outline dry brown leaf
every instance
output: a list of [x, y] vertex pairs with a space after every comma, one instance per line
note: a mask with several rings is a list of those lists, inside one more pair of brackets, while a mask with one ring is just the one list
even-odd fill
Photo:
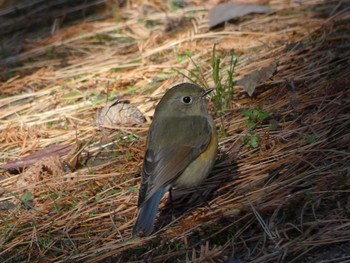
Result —
[[206, 1], [206, 3], [204, 3], [205, 8], [209, 9], [213, 8], [222, 2], [224, 1], [222, 0], [209, 0], [211, 1]]
[[255, 13], [266, 13], [271, 11], [270, 7], [259, 5], [252, 5], [232, 3], [224, 3], [218, 5], [209, 11], [208, 15], [209, 23], [209, 28], [212, 28], [221, 24], [227, 21], [244, 16], [248, 14]]
[[[270, 1], [268, 0], [232, 0], [229, 2], [233, 3], [242, 4], [266, 4]], [[204, 3], [205, 8], [210, 9], [214, 8], [216, 6], [221, 3], [226, 2], [223, 0], [209, 0], [211, 1], [206, 1], [206, 3]]]
[[[16, 183], [16, 186], [20, 192], [26, 190], [32, 193], [35, 189], [36, 183], [37, 183], [45, 179], [55, 177], [59, 177], [64, 175], [63, 165], [58, 155], [53, 155], [51, 156], [43, 158], [37, 162], [19, 176], [19, 178]], [[56, 188], [57, 184], [55, 182], [51, 182], [46, 185], [50, 187]]]
[[138, 108], [128, 102], [129, 101], [123, 101], [118, 99], [114, 101], [107, 103], [107, 105], [99, 111], [97, 112], [96, 117], [96, 123], [99, 127], [104, 125], [109, 126], [124, 124], [139, 124], [145, 122], [144, 116], [142, 114], [138, 109]]
[[268, 0], [231, 0], [230, 2], [234, 3], [247, 4], [266, 4], [270, 1]]
[[7, 164], [0, 166], [0, 169], [15, 173], [22, 169], [30, 166], [37, 162], [43, 158], [52, 155], [57, 155], [61, 156], [66, 154], [72, 149], [72, 145], [53, 145], [46, 148], [37, 151], [17, 160], [8, 162]]
[[254, 71], [246, 75], [242, 78], [237, 81], [237, 85], [243, 86], [244, 89], [251, 97], [254, 92], [256, 87], [268, 79], [272, 77], [272, 76], [275, 72], [277, 68], [277, 64], [278, 63], [274, 62], [267, 66]]

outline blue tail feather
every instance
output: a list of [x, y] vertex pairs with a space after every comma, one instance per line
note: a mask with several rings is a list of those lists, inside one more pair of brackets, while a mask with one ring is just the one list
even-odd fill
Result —
[[133, 229], [133, 234], [134, 236], [141, 232], [148, 236], [152, 233], [154, 227], [154, 223], [156, 215], [158, 210], [159, 204], [161, 199], [164, 194], [165, 190], [164, 188], [160, 188], [154, 195], [144, 202], [140, 208], [138, 215], [138, 217]]

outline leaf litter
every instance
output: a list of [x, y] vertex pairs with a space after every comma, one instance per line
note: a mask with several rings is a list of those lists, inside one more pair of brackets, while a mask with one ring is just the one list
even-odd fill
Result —
[[[136, 262], [147, 260], [154, 262], [175, 261], [193, 262], [238, 260], [252, 262], [297, 262], [310, 260], [319, 261], [332, 255], [331, 260], [345, 261], [350, 238], [349, 217], [349, 88], [349, 52], [347, 3], [336, 1], [308, 1], [297, 4], [271, 0], [269, 4], [273, 14], [253, 16], [234, 23], [226, 23], [222, 29], [209, 30], [201, 2], [192, 1], [184, 8], [170, 9], [166, 4], [130, 2], [115, 11], [115, 17], [64, 26], [25, 50], [12, 50], [1, 60], [0, 135], [0, 166], [10, 164], [56, 145], [75, 145], [78, 139], [85, 146], [74, 149], [71, 159], [80, 154], [72, 170], [66, 170], [57, 155], [41, 158], [20, 174], [12, 174], [5, 170], [0, 171], [0, 216], [1, 224], [0, 257], [3, 262], [18, 261], [92, 262], [105, 261]], [[194, 69], [192, 61], [204, 69], [203, 78], [212, 86], [211, 50], [215, 43], [221, 56], [233, 51], [239, 52], [235, 81], [278, 60], [278, 70], [259, 79], [251, 98], [241, 87], [235, 87], [234, 100], [222, 116], [214, 116], [220, 133], [220, 157], [210, 177], [196, 189], [179, 189], [171, 206], [164, 199], [157, 222], [155, 235], [145, 238], [130, 238], [137, 209], [137, 192], [147, 131], [155, 106], [167, 87], [187, 79], [176, 73], [180, 69]], [[103, 107], [111, 92], [120, 93], [145, 116], [147, 123], [137, 125], [120, 125], [99, 130], [95, 125], [96, 112]], [[246, 124], [248, 116], [242, 113], [246, 109], [261, 109], [269, 114], [253, 130], [260, 139], [256, 148], [245, 147], [242, 143], [250, 131]], [[191, 23], [183, 23], [177, 31], [164, 31], [168, 15], [180, 18], [185, 17]], [[31, 170], [30, 183], [18, 186]], [[189, 50], [194, 54], [191, 61], [181, 58]], [[221, 71], [226, 72], [229, 66], [223, 59]]]

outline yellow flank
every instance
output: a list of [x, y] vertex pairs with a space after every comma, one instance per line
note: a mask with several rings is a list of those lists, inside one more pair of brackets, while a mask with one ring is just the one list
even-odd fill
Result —
[[216, 131], [214, 126], [212, 130], [212, 135], [211, 140], [206, 150], [202, 153], [189, 165], [175, 182], [174, 185], [176, 187], [189, 187], [200, 184], [207, 176], [213, 166], [215, 162], [215, 158], [218, 144], [218, 140]]

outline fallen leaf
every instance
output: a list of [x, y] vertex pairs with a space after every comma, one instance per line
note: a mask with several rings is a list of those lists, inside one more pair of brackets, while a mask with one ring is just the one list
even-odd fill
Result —
[[234, 2], [242, 4], [265, 4], [269, 2], [269, 0], [231, 0], [231, 2]]
[[236, 84], [243, 87], [246, 92], [250, 95], [251, 97], [254, 92], [256, 87], [268, 79], [272, 77], [272, 76], [275, 72], [277, 68], [277, 62], [274, 62], [267, 66], [254, 71], [242, 77], [241, 79], [237, 80]]
[[[39, 160], [29, 168], [19, 175], [16, 185], [19, 191], [28, 191], [32, 194], [37, 187], [35, 184], [48, 178], [55, 178], [62, 177], [64, 174], [63, 166], [61, 161], [59, 155], [50, 155]], [[59, 185], [56, 180], [52, 180], [45, 183], [45, 187], [49, 187], [51, 189], [56, 189]]]
[[222, 0], [208, 0], [210, 1], [205, 1], [205, 3], [203, 3], [204, 7], [207, 9], [211, 9], [218, 5], [220, 3], [224, 1]]
[[0, 210], [10, 210], [16, 208], [16, 206], [13, 202], [6, 200], [2, 201], [0, 201]]
[[[268, 0], [232, 0], [228, 2], [234, 3], [241, 4], [259, 4], [261, 5], [266, 4], [270, 1]], [[206, 1], [203, 4], [206, 9], [210, 9], [225, 1], [226, 0], [208, 0], [210, 1]], [[229, 1], [226, 1], [227, 2]]]
[[96, 124], [99, 126], [105, 125], [107, 126], [111, 126], [119, 124], [139, 124], [145, 122], [144, 117], [138, 108], [126, 101], [120, 100], [118, 99], [114, 101], [107, 103], [107, 105], [99, 111], [97, 112], [96, 117]]
[[1, 166], [0, 165], [0, 169], [5, 170], [11, 173], [17, 173], [24, 168], [29, 167], [38, 161], [45, 157], [53, 155], [57, 155], [61, 156], [65, 155], [71, 150], [73, 146], [71, 145], [53, 145], [46, 148], [42, 149], [30, 154], [30, 155], [23, 157], [17, 160], [11, 161]]
[[213, 8], [214, 9], [209, 10], [208, 16], [209, 22], [209, 28], [212, 28], [220, 24], [235, 18], [243, 17], [244, 16], [253, 13], [266, 13], [272, 11], [269, 7], [261, 5], [238, 4], [236, 3], [222, 3]]

